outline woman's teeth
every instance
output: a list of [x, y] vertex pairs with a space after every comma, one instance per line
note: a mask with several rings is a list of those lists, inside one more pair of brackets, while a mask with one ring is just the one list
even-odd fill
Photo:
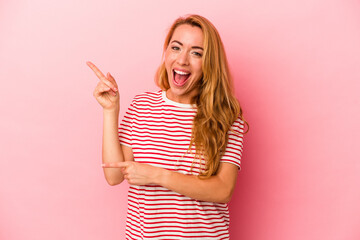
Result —
[[183, 72], [178, 70], [174, 70], [175, 73], [182, 75], [187, 75], [190, 73]]

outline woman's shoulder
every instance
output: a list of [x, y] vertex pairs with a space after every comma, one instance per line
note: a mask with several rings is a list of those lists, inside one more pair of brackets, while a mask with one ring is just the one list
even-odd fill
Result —
[[134, 99], [150, 98], [156, 98], [161, 97], [161, 95], [162, 91], [160, 90], [156, 90], [158, 91], [148, 91], [135, 95]]
[[242, 116], [238, 116], [238, 117], [233, 123], [231, 127], [231, 130], [238, 131], [236, 132], [242, 133], [244, 132], [245, 124], [245, 123], [241, 117]]
[[162, 91], [160, 90], [156, 90], [158, 91], [149, 91], [137, 94], [133, 99], [133, 104], [139, 104], [150, 103], [154, 103], [158, 102], [162, 100]]

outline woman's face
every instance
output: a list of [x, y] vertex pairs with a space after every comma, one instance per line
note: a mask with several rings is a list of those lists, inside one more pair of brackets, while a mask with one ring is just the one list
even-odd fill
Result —
[[201, 28], [187, 24], [182, 24], [176, 28], [170, 41], [165, 53], [165, 65], [168, 77], [170, 87], [166, 92], [168, 99], [181, 103], [190, 103], [193, 96], [197, 95], [199, 86], [198, 83], [202, 77], [203, 34]]

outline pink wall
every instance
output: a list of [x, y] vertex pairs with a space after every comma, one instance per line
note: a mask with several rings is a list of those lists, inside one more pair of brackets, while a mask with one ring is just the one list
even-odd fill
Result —
[[122, 114], [135, 94], [147, 90], [157, 90], [152, 79], [160, 60], [162, 44], [167, 29], [175, 18], [186, 13], [198, 13], [210, 19], [221, 33], [236, 82], [236, 92], [245, 110], [245, 115], [251, 125], [251, 131], [246, 137], [242, 168], [231, 204], [231, 239], [262, 240], [323, 240], [360, 240], [360, 165], [359, 161], [360, 115], [360, 3], [354, 0], [228, 1], [202, 0], [162, 1], [88, 1], [2, 0], [0, 4], [0, 75], [1, 83], [0, 106], [1, 118], [0, 133], [0, 240], [124, 239], [127, 185], [111, 187], [106, 184], [100, 165], [101, 155], [102, 111], [92, 95], [97, 79], [84, 62], [91, 60], [105, 72], [110, 71], [120, 85]]

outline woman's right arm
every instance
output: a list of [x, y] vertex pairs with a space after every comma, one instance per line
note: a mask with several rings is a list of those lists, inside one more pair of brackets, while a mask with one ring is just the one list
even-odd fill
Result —
[[[103, 108], [103, 130], [102, 153], [102, 163], [113, 163], [133, 160], [132, 148], [120, 145], [118, 134], [119, 112], [119, 96], [116, 82], [114, 78], [108, 73], [106, 77], [93, 63], [87, 61], [87, 64], [94, 72], [100, 80], [94, 91], [93, 95]], [[121, 168], [104, 168], [104, 174], [109, 185], [116, 185], [121, 183], [124, 179]]]
[[[103, 132], [102, 155], [102, 163], [113, 163], [133, 160], [133, 154], [131, 148], [123, 145], [120, 145], [118, 133], [118, 112], [104, 109], [103, 114]], [[110, 186], [116, 185], [121, 183], [124, 179], [121, 168], [103, 168], [105, 177]]]

